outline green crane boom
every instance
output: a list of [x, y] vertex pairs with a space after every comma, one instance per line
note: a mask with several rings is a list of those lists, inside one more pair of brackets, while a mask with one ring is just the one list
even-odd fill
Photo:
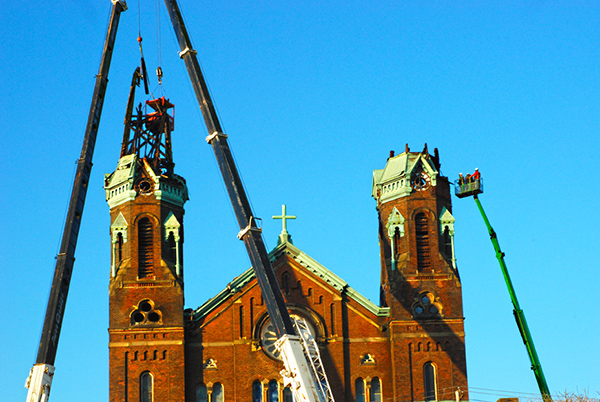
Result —
[[525, 345], [532, 365], [531, 368], [534, 372], [537, 383], [542, 395], [544, 402], [552, 402], [552, 400], [540, 362], [523, 312], [519, 305], [516, 294], [511, 281], [504, 259], [505, 254], [501, 251], [497, 236], [490, 224], [476, 193], [473, 196], [488, 229], [491, 241], [493, 245], [509, 292], [514, 309], [513, 312], [522, 338]]

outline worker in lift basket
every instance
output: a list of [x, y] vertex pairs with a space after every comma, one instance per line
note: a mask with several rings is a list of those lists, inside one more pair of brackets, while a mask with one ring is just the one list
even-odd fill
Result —
[[459, 173], [459, 176], [458, 183], [461, 191], [464, 191], [465, 178], [463, 177], [463, 173]]
[[475, 170], [475, 171], [471, 177], [471, 178], [473, 182], [476, 181], [480, 180], [480, 173], [477, 167]]

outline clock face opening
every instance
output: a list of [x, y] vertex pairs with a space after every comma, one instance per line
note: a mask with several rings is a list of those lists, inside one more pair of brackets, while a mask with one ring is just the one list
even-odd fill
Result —
[[[281, 362], [282, 360], [280, 357], [280, 353], [275, 346], [275, 342], [278, 340], [277, 336], [276, 331], [271, 319], [268, 319], [263, 325], [260, 332], [260, 338], [263, 351], [270, 357]], [[308, 329], [310, 333], [313, 337], [316, 337], [316, 332], [313, 325], [309, 320], [304, 317], [293, 313], [289, 315], [292, 320], [297, 319], [303, 319], [306, 321]]]
[[429, 176], [424, 172], [420, 172], [416, 174], [415, 175], [411, 181], [412, 188], [418, 191], [422, 191], [427, 189], [429, 188], [431, 184], [431, 180]]

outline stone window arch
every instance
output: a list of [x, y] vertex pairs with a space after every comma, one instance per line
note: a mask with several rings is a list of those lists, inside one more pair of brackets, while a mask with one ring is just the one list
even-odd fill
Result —
[[144, 371], [140, 376], [140, 402], [153, 402], [153, 375], [148, 371]]
[[355, 380], [355, 402], [366, 402], [365, 383], [364, 378], [360, 377]]
[[391, 266], [392, 270], [396, 270], [396, 254], [398, 253], [399, 243], [400, 237], [403, 237], [405, 232], [404, 227], [405, 220], [401, 213], [394, 207], [390, 215], [386, 224], [390, 244], [391, 262]]
[[369, 389], [370, 401], [368, 402], [382, 402], [382, 397], [381, 380], [377, 377], [375, 377], [371, 380], [370, 385], [370, 391]]
[[224, 392], [223, 385], [218, 382], [213, 385], [212, 389], [211, 402], [224, 402]]
[[123, 259], [124, 245], [127, 241], [127, 232], [128, 224], [124, 217], [122, 213], [120, 213], [115, 220], [111, 225], [112, 254], [111, 277], [115, 277], [118, 269]]
[[436, 368], [432, 362], [426, 362], [423, 368], [424, 387], [425, 397], [425, 401], [437, 401], [437, 387]]
[[442, 250], [448, 259], [450, 259], [452, 266], [455, 270], [457, 269], [455, 256], [454, 249], [454, 237], [455, 231], [454, 227], [455, 219], [449, 211], [443, 206], [439, 219], [442, 236]]
[[181, 224], [172, 212], [169, 213], [164, 223], [164, 232], [165, 236], [164, 240], [167, 242], [168, 256], [175, 265], [175, 272], [177, 276], [181, 275], [182, 269], [182, 262], [180, 258], [180, 252], [182, 239], [181, 238]]

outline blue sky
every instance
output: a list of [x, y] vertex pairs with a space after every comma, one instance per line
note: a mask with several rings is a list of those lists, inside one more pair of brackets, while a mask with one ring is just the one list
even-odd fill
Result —
[[[287, 225], [296, 246], [345, 279], [349, 284], [374, 302], [378, 301], [379, 266], [376, 205], [371, 196], [372, 170], [383, 168], [390, 150], [439, 148], [443, 174], [452, 177], [479, 167], [485, 180], [485, 192], [480, 199], [497, 234], [552, 392], [572, 391], [599, 397], [600, 323], [597, 315], [599, 219], [597, 174], [600, 126], [600, 1], [514, 1], [400, 2], [313, 1], [201, 2], [179, 1], [212, 94], [257, 216], [262, 217], [265, 241], [274, 248], [282, 223], [271, 219], [287, 203], [289, 213], [299, 217]], [[25, 399], [24, 381], [35, 360], [51, 279], [105, 35], [111, 6], [109, 0], [53, 2], [34, 1], [5, 3], [1, 17], [0, 78], [8, 100], [0, 117], [4, 133], [0, 138], [4, 210], [0, 247], [6, 279], [0, 283], [0, 303], [6, 316], [0, 336], [4, 346], [0, 385], [5, 400]], [[190, 191], [185, 220], [186, 307], [198, 307], [250, 266], [211, 149], [205, 142], [206, 131], [162, 2], [139, 2], [131, 1], [121, 20], [111, 71], [57, 360], [51, 400], [104, 402], [108, 397], [108, 281], [110, 269], [109, 216], [102, 187], [104, 174], [116, 169], [131, 75], [139, 63], [138, 34], [140, 30], [150, 73], [160, 61], [165, 74], [162, 89], [151, 73], [151, 87], [156, 96], [167, 95], [175, 105], [176, 130], [173, 135], [175, 171], [186, 178]], [[538, 389], [512, 315], [512, 306], [485, 227], [473, 199], [454, 200], [456, 255], [463, 286], [468, 376], [472, 401], [494, 401], [501, 396], [538, 397]]]

